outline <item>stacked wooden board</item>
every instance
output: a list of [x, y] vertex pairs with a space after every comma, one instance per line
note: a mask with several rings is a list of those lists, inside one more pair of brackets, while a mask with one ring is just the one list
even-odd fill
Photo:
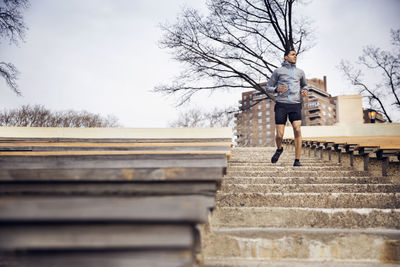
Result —
[[76, 138], [4, 137], [0, 139], [0, 231], [0, 266], [86, 266], [192, 266], [195, 262], [195, 256], [200, 247], [197, 225], [206, 222], [209, 210], [214, 206], [216, 189], [225, 172], [231, 147], [231, 136], [213, 138], [212, 130], [208, 137], [196, 138], [94, 138]]

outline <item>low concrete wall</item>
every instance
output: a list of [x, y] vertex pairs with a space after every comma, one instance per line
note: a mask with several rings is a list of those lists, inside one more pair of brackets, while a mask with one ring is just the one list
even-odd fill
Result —
[[[355, 124], [350, 125], [342, 124], [330, 126], [302, 126], [301, 130], [302, 132], [302, 137], [306, 138], [313, 137], [350, 136], [389, 136], [400, 135], [400, 123], [388, 123], [386, 124]], [[294, 138], [293, 131], [291, 126], [287, 127], [286, 126], [284, 138]]]
[[228, 127], [220, 128], [67, 128], [35, 127], [0, 127], [0, 137], [7, 138], [82, 138], [146, 138], [150, 139], [155, 138], [205, 138], [232, 138], [232, 129]]

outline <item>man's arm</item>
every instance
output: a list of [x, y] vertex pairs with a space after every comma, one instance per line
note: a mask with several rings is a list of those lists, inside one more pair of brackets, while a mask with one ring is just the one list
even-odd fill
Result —
[[269, 93], [276, 93], [276, 87], [278, 80], [278, 75], [276, 71], [275, 70], [272, 74], [265, 87], [266, 92]]
[[307, 91], [309, 90], [305, 75], [304, 71], [302, 71], [302, 76], [300, 80], [300, 86], [301, 90], [307, 90]]
[[304, 71], [302, 71], [302, 76], [300, 80], [301, 95], [304, 97], [308, 96], [309, 87], [308, 86], [305, 75]]

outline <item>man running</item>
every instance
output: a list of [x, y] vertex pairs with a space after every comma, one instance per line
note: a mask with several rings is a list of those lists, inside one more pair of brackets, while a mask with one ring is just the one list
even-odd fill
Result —
[[301, 96], [306, 97], [308, 94], [308, 88], [304, 72], [304, 71], [296, 67], [297, 52], [291, 49], [285, 52], [282, 67], [276, 69], [273, 73], [266, 86], [266, 91], [269, 93], [278, 93], [274, 110], [275, 112], [276, 136], [276, 143], [277, 149], [271, 160], [272, 163], [276, 163], [283, 151], [282, 143], [284, 134], [285, 126], [288, 116], [292, 125], [295, 139], [295, 157], [294, 166], [301, 166], [300, 159], [302, 145], [301, 128], [301, 118], [302, 101]]

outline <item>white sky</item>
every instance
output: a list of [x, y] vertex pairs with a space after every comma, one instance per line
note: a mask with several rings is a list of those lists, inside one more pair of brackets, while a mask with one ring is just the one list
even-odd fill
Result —
[[[13, 63], [21, 73], [18, 83], [24, 97], [18, 97], [6, 85], [3, 79], [0, 79], [0, 109], [17, 107], [24, 104], [41, 104], [53, 110], [62, 110], [66, 109], [85, 110], [103, 115], [112, 114], [118, 117], [121, 124], [125, 127], [165, 127], [178, 116], [178, 113], [192, 107], [209, 108], [236, 105], [242, 91], [225, 91], [212, 94], [205, 93], [195, 97], [190, 104], [178, 108], [174, 107], [177, 99], [150, 92], [154, 86], [168, 82], [179, 73], [179, 65], [171, 59], [167, 50], [159, 49], [158, 44], [161, 34], [158, 24], [168, 21], [173, 23], [180, 10], [184, 6], [204, 9], [204, 0], [174, 0], [162, 1], [130, 0], [43, 0], [31, 2], [30, 8], [24, 12], [28, 29], [25, 40], [19, 46], [9, 45], [4, 39], [0, 45], [0, 60]], [[301, 8], [303, 14], [313, 20], [316, 31], [316, 46], [298, 59], [298, 66], [305, 71], [307, 78], [322, 78], [325, 74], [328, 79], [328, 92], [334, 95], [356, 93], [343, 78], [337, 67], [342, 58], [355, 62], [365, 45], [373, 45], [390, 48], [390, 29], [400, 28], [400, 0], [315, 0]]]

